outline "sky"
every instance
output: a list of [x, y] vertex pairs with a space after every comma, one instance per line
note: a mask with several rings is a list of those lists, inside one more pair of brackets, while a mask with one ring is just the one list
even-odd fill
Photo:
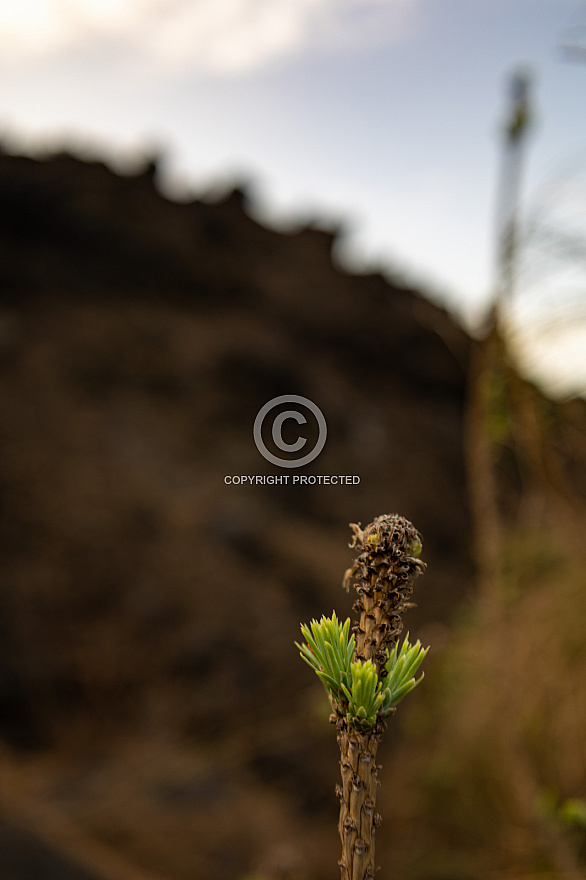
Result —
[[310, 221], [344, 230], [335, 257], [355, 269], [382, 269], [422, 288], [471, 326], [480, 321], [495, 287], [495, 212], [511, 74], [520, 69], [531, 75], [532, 125], [525, 145], [521, 184], [522, 241], [513, 322], [524, 363], [557, 394], [586, 389], [586, 50], [586, 3], [573, 0], [2, 0], [0, 7], [0, 132], [10, 149], [37, 150], [67, 146], [103, 158], [122, 168], [151, 153], [161, 154], [161, 182], [169, 194], [181, 198], [248, 181], [255, 217], [283, 228]]

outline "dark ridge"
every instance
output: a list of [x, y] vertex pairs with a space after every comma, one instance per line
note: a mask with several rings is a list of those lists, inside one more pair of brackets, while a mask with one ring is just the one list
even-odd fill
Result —
[[[369, 522], [381, 513], [401, 512], [423, 535], [428, 571], [404, 625], [415, 633], [422, 624], [448, 624], [473, 584], [471, 523], [466, 494], [463, 438], [472, 341], [450, 315], [422, 295], [379, 274], [355, 275], [335, 267], [331, 251], [338, 234], [311, 227], [287, 234], [263, 227], [249, 215], [249, 192], [239, 187], [219, 200], [174, 203], [157, 191], [155, 164], [123, 177], [98, 161], [83, 161], [65, 153], [39, 160], [2, 153], [0, 159], [0, 584], [0, 737], [21, 762], [32, 752], [40, 767], [37, 790], [56, 808], [168, 878], [209, 876], [233, 880], [264, 851], [245, 823], [257, 807], [277, 841], [286, 814], [290, 834], [309, 837], [317, 862], [299, 875], [316, 880], [337, 857], [322, 845], [320, 817], [330, 820], [335, 768], [325, 719], [314, 718], [307, 673], [293, 646], [302, 618], [334, 609], [344, 619], [351, 611], [340, 581], [351, 560], [348, 522]], [[288, 475], [359, 475], [359, 484], [332, 486], [226, 486], [225, 476], [284, 474], [259, 454], [251, 430], [260, 406], [283, 394], [302, 394], [318, 404], [328, 423], [328, 441], [318, 460]], [[544, 411], [574, 485], [584, 490], [584, 403], [544, 404]], [[0, 833], [0, 864], [11, 864], [10, 877], [30, 877], [37, 849], [15, 862], [15, 838]], [[510, 510], [518, 503], [521, 475], [513, 453], [500, 462]], [[202, 783], [191, 790], [185, 779], [219, 781], [193, 822]], [[34, 879], [53, 877], [50, 854], [44, 854]], [[122, 795], [100, 800], [100, 793], [120, 782]]]

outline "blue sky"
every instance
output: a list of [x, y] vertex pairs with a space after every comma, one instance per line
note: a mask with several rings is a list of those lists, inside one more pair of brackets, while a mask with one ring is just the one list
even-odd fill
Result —
[[[528, 145], [523, 191], [525, 216], [552, 218], [579, 233], [584, 227], [579, 191], [586, 198], [586, 63], [565, 61], [560, 45], [570, 37], [586, 40], [586, 3], [570, 0], [4, 0], [0, 6], [0, 127], [10, 142], [34, 148], [72, 142], [121, 161], [138, 151], [163, 148], [165, 180], [171, 192], [198, 191], [239, 178], [253, 181], [258, 215], [281, 225], [317, 217], [323, 223], [344, 221], [347, 231], [339, 256], [356, 266], [387, 266], [431, 290], [438, 299], [470, 321], [480, 316], [493, 285], [494, 213], [508, 75], [522, 65], [534, 72], [535, 123]], [[571, 295], [579, 303], [585, 271], [577, 264], [559, 286], [560, 269], [533, 246], [526, 262], [542, 267], [522, 274], [518, 303], [543, 303], [545, 320]], [[548, 373], [581, 371], [585, 344], [563, 338], [563, 354], [538, 354], [540, 342], [533, 334], [527, 357], [544, 361]]]

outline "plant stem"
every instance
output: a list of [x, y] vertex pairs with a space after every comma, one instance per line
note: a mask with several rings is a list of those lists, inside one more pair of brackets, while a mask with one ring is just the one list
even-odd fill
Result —
[[[359, 597], [352, 608], [360, 614], [360, 621], [352, 628], [356, 638], [355, 660], [371, 660], [375, 663], [379, 677], [386, 677], [387, 650], [395, 644], [403, 627], [401, 615], [408, 606], [415, 578], [425, 570], [425, 564], [417, 558], [422, 548], [421, 534], [406, 519], [396, 514], [378, 517], [363, 530], [357, 524], [351, 524], [354, 534], [352, 545], [361, 551], [344, 578], [344, 586], [348, 589], [353, 582]], [[342, 785], [336, 789], [341, 802], [338, 828], [342, 845], [342, 856], [339, 862], [342, 880], [367, 880], [375, 875], [375, 831], [383, 819], [375, 810], [379, 765], [376, 764], [376, 752], [387, 722], [380, 720], [368, 731], [360, 732], [350, 727], [346, 716], [334, 705], [333, 720], [337, 726], [341, 760]]]
[[372, 730], [362, 733], [348, 729], [347, 725], [339, 725], [337, 738], [341, 754], [341, 765], [342, 785], [337, 787], [336, 791], [340, 800], [340, 812], [338, 828], [342, 845], [342, 856], [339, 862], [342, 880], [361, 880], [374, 877], [375, 871], [374, 856], [375, 852], [374, 841], [375, 829], [381, 824], [382, 818], [375, 810], [379, 768], [375, 761], [380, 735]]

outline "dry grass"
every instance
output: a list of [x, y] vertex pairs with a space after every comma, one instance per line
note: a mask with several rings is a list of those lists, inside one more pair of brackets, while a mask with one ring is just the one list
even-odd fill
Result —
[[428, 676], [426, 705], [420, 700], [406, 720], [412, 734], [395, 758], [395, 773], [402, 791], [394, 794], [395, 819], [406, 832], [396, 860], [398, 876], [434, 878], [551, 878], [571, 880], [586, 876], [586, 833], [575, 824], [563, 819], [563, 803], [586, 795], [586, 572], [569, 547], [557, 545], [549, 532], [533, 531], [509, 535], [505, 566], [508, 597], [494, 620], [482, 620], [473, 613], [456, 628], [445, 648], [437, 655]]

